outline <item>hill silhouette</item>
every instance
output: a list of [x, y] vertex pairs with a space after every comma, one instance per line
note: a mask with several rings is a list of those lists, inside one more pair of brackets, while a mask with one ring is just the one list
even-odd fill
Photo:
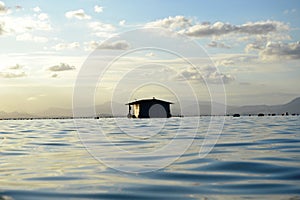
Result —
[[[227, 106], [226, 113], [227, 114], [231, 115], [235, 113], [238, 113], [242, 115], [254, 114], [262, 113], [269, 114], [273, 113], [278, 114], [286, 113], [287, 112], [291, 114], [295, 113], [300, 115], [300, 97], [298, 97], [289, 102], [285, 104], [275, 105], [258, 105], [236, 106]], [[64, 108], [60, 108], [52, 107], [54, 108], [49, 108], [42, 112], [37, 113], [33, 113], [7, 112], [0, 111], [0, 119], [11, 118], [37, 118], [42, 117], [46, 118], [65, 117], [73, 117], [73, 113], [72, 109]], [[126, 116], [128, 111], [128, 107], [121, 103], [113, 102], [108, 102], [94, 106], [96, 113], [94, 112], [86, 113], [86, 110], [95, 110], [93, 109], [88, 109], [83, 107], [79, 108], [83, 114], [82, 113], [82, 117], [94, 117], [95, 115], [100, 116]], [[196, 115], [211, 115], [211, 102], [197, 102], [199, 103], [186, 102], [182, 105], [179, 104], [179, 102], [173, 102], [176, 103], [171, 106], [171, 111], [173, 115], [195, 116]], [[219, 103], [215, 103], [216, 107], [223, 107], [224, 105]], [[223, 113], [213, 113], [217, 115]]]

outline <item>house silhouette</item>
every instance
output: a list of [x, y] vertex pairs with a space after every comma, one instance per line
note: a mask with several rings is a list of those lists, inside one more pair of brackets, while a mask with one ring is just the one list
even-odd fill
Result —
[[[129, 110], [128, 117], [131, 118], [169, 118], [171, 117], [170, 106], [171, 102], [161, 100], [153, 98], [151, 99], [146, 99], [138, 100], [124, 104], [129, 106]], [[131, 114], [131, 110], [133, 111]]]

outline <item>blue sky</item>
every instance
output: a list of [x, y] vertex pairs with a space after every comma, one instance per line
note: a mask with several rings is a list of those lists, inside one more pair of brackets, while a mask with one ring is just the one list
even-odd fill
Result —
[[[137, 0], [123, 1], [119, 0], [103, 1], [90, 0], [58, 1], [35, 0], [19, 1], [12, 0], [6, 1], [1, 0], [0, 5], [0, 76], [1, 98], [0, 111], [12, 112], [19, 111], [35, 113], [53, 107], [70, 108], [72, 103], [72, 93], [75, 81], [81, 67], [90, 54], [95, 48], [110, 49], [110, 56], [130, 50], [130, 41], [117, 41], [113, 44], [107, 44], [103, 46], [102, 42], [109, 38], [137, 28], [150, 27], [164, 28], [189, 38], [201, 45], [220, 72], [204, 71], [204, 76], [213, 82], [215, 78], [221, 78], [225, 83], [227, 102], [232, 105], [257, 104], [273, 104], [284, 103], [300, 95], [299, 81], [300, 69], [300, 2], [296, 0], [283, 1], [259, 0], [249, 1], [231, 0], [227, 1], [213, 0], [199, 0], [181, 1], [161, 0], [145, 1]], [[195, 81], [195, 72], [188, 68], [178, 67], [177, 73], [185, 74], [185, 78]], [[163, 60], [151, 52], [145, 52], [152, 61], [158, 62]], [[102, 92], [106, 95], [99, 103], [111, 100], [109, 90]], [[169, 66], [180, 66], [174, 60], [169, 60]], [[200, 68], [207, 70], [207, 64], [198, 63]], [[119, 65], [124, 69], [131, 64], [125, 62]], [[135, 54], [134, 59], [144, 62], [146, 58], [140, 58]], [[110, 88], [111, 81], [105, 85]], [[164, 79], [170, 81], [170, 76]]]

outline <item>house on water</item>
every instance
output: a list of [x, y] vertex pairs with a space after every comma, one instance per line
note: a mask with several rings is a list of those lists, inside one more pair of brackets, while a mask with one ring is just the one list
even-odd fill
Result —
[[[153, 99], [149, 99], [137, 100], [126, 104], [124, 104], [129, 106], [129, 110], [128, 117], [131, 118], [167, 118], [171, 117], [170, 106], [170, 104], [174, 104], [173, 103], [157, 99], [156, 100], [154, 96]], [[133, 111], [131, 114], [131, 110]]]

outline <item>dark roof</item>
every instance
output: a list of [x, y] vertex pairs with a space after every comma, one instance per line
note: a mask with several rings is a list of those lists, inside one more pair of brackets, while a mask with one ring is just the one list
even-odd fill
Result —
[[163, 103], [174, 104], [171, 102], [166, 101], [153, 98], [154, 99], [144, 99], [138, 100], [131, 102], [130, 102], [124, 105], [131, 105], [143, 103], [150, 102], [154, 102], [152, 101], [159, 103]]

